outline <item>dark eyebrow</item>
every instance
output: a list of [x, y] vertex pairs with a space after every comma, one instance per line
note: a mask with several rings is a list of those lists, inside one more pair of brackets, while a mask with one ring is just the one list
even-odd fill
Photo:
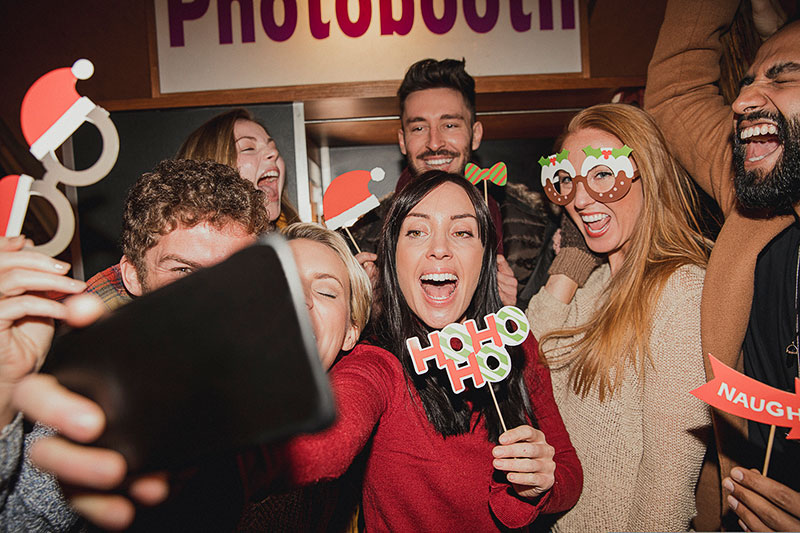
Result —
[[195, 269], [199, 269], [203, 268], [203, 265], [174, 254], [169, 254], [160, 259], [159, 264], [163, 264], [172, 261], [184, 264]]
[[[477, 221], [477, 217], [475, 215], [467, 213], [461, 214], [453, 215], [449, 218], [452, 220], [457, 220], [467, 218], [471, 218]], [[413, 217], [425, 219], [430, 219], [429, 215], [421, 213], [410, 212], [406, 217]]]
[[[466, 118], [460, 114], [443, 114], [438, 118], [445, 120], [460, 120], [466, 122]], [[421, 122], [427, 122], [427, 119], [423, 117], [410, 117], [405, 120], [404, 124], [407, 124]]]
[[777, 64], [771, 67], [766, 71], [765, 76], [770, 79], [774, 79], [780, 75], [786, 73], [791, 73], [800, 71], [800, 63], [792, 62], [785, 62]]
[[[800, 63], [789, 61], [776, 64], [769, 68], [765, 73], [765, 77], [771, 80], [774, 80], [782, 74], [800, 72]], [[739, 87], [740, 89], [751, 84], [755, 81], [755, 75], [746, 75], [740, 82]]]

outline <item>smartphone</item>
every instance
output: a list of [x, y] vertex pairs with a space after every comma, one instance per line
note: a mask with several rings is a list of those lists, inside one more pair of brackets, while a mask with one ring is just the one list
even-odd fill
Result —
[[55, 339], [43, 370], [54, 375], [66, 387], [97, 402], [105, 412], [108, 425], [96, 445], [120, 451], [126, 459], [131, 472], [178, 468], [200, 462], [203, 457], [323, 429], [334, 420], [334, 404], [326, 375], [320, 364], [300, 279], [290, 249], [282, 237], [273, 233], [215, 266], [201, 271], [141, 297], [86, 328], [69, 331]]

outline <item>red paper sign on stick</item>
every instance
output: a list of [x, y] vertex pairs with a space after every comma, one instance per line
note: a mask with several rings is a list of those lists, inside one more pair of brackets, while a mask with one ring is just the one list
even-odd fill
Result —
[[795, 392], [791, 393], [772, 387], [740, 373], [727, 366], [709, 354], [710, 360], [715, 379], [690, 392], [696, 397], [714, 407], [736, 416], [761, 423], [791, 428], [787, 439], [800, 439], [800, 379], [795, 378]]

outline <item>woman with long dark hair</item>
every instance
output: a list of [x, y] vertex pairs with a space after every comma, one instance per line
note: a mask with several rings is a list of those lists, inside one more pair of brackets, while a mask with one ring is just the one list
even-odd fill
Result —
[[[381, 313], [373, 320], [372, 343], [362, 343], [332, 368], [331, 377], [340, 416], [333, 428], [321, 434], [297, 439], [287, 448], [293, 481], [303, 483], [340, 476], [363, 449], [367, 455], [363, 491], [364, 520], [368, 530], [492, 530], [523, 527], [533, 522], [539, 514], [564, 511], [573, 505], [581, 491], [582, 471], [553, 399], [548, 371], [538, 362], [536, 341], [530, 335], [521, 345], [508, 348], [512, 360], [510, 376], [501, 382], [477, 387], [467, 379], [465, 392], [455, 395], [446, 374], [431, 361], [422, 376], [414, 370], [405, 340], [416, 336], [426, 346], [428, 333], [472, 318], [485, 329], [483, 317], [502, 308], [497, 287], [493, 229], [489, 212], [476, 190], [463, 177], [434, 170], [421, 176], [396, 196], [384, 224], [379, 252]], [[504, 431], [488, 388], [493, 386], [508, 431]]]

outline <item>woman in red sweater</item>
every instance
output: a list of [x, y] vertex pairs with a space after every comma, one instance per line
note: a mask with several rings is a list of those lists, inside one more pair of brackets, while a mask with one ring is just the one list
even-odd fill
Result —
[[466, 379], [467, 391], [454, 395], [445, 373], [430, 362], [428, 372], [418, 376], [405, 346], [406, 338], [418, 337], [425, 346], [427, 333], [472, 318], [483, 328], [483, 317], [502, 308], [496, 283], [495, 236], [489, 212], [476, 189], [461, 176], [434, 171], [422, 175], [396, 196], [384, 223], [379, 251], [380, 284], [380, 312], [373, 324], [372, 342], [361, 344], [334, 366], [330, 374], [340, 416], [332, 428], [320, 434], [296, 439], [285, 449], [293, 482], [307, 483], [334, 478], [345, 472], [357, 454], [367, 447], [367, 461], [363, 490], [363, 511], [367, 530], [488, 530], [520, 528], [532, 523], [541, 514], [565, 511], [575, 504], [582, 488], [582, 470], [553, 399], [548, 370], [539, 363], [537, 341], [530, 335], [521, 346], [507, 348], [512, 356], [511, 376], [493, 386], [508, 430], [504, 430], [486, 386], [478, 388]]

